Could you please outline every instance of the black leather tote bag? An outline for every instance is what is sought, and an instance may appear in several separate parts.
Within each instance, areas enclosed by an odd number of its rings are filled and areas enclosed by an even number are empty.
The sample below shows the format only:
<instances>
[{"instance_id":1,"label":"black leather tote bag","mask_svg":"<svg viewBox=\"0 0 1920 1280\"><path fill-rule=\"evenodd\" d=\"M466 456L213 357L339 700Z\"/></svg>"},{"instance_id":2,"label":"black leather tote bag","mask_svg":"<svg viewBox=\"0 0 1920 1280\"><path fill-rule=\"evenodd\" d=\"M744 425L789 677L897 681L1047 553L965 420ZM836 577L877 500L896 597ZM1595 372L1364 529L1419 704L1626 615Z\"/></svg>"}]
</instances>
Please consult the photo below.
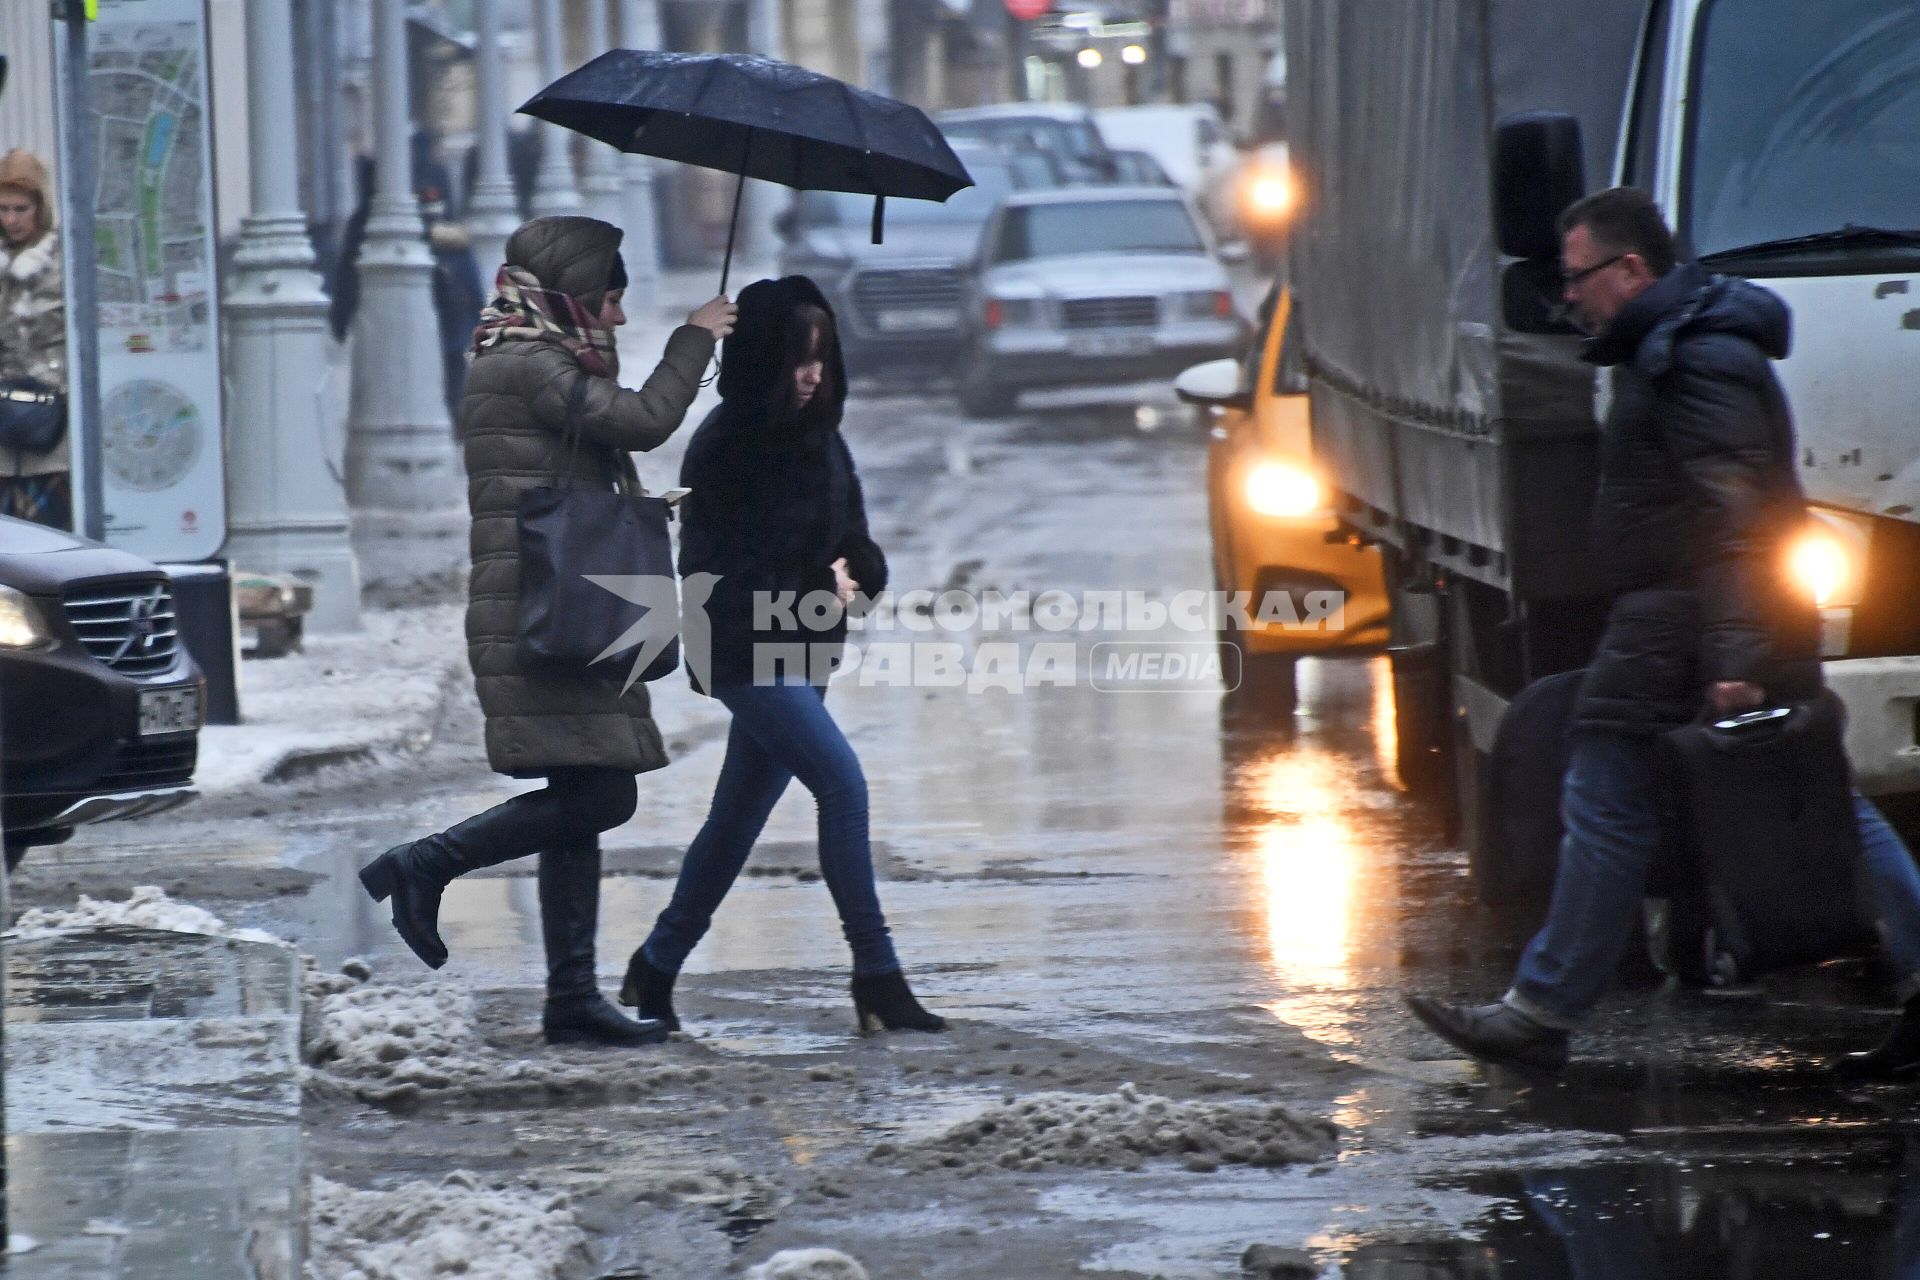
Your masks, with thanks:
<instances>
[{"instance_id":1,"label":"black leather tote bag","mask_svg":"<svg viewBox=\"0 0 1920 1280\"><path fill-rule=\"evenodd\" d=\"M568 459L565 477L521 493L518 510L520 585L516 659L525 670L602 676L627 682L657 680L676 670L679 660L677 587L668 525L672 507L663 499L630 493L623 482L603 491L574 485L580 443L580 407L587 383L584 377L575 383L562 442ZM644 669L634 674L631 666L644 646L655 649Z\"/></svg>"},{"instance_id":2,"label":"black leather tote bag","mask_svg":"<svg viewBox=\"0 0 1920 1280\"><path fill-rule=\"evenodd\" d=\"M67 430L66 398L50 385L33 378L23 377L0 379L0 446L27 453L45 453L60 443Z\"/></svg>"}]
</instances>

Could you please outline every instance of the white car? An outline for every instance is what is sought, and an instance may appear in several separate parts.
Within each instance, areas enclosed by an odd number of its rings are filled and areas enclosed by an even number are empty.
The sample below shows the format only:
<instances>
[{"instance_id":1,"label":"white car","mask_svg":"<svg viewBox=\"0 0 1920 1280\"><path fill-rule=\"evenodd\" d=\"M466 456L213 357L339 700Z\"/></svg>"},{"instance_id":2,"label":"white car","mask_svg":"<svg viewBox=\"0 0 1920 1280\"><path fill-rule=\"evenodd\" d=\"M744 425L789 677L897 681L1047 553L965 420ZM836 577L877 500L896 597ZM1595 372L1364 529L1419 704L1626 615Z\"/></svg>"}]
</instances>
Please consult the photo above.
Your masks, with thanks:
<instances>
[{"instance_id":1,"label":"white car","mask_svg":"<svg viewBox=\"0 0 1920 1280\"><path fill-rule=\"evenodd\" d=\"M1077 187L1015 194L1006 199L985 228L968 295L969 337L956 381L963 410L976 417L1010 412L1022 390L1138 382L1170 377L1193 364L1232 355L1244 334L1227 275L1189 201L1168 188Z\"/></svg>"},{"instance_id":2,"label":"white car","mask_svg":"<svg viewBox=\"0 0 1920 1280\"><path fill-rule=\"evenodd\" d=\"M1196 201L1217 234L1225 234L1234 224L1232 205L1241 156L1215 107L1206 103L1140 105L1096 110L1095 122L1108 147L1116 151L1142 151L1152 156L1172 179Z\"/></svg>"}]
</instances>

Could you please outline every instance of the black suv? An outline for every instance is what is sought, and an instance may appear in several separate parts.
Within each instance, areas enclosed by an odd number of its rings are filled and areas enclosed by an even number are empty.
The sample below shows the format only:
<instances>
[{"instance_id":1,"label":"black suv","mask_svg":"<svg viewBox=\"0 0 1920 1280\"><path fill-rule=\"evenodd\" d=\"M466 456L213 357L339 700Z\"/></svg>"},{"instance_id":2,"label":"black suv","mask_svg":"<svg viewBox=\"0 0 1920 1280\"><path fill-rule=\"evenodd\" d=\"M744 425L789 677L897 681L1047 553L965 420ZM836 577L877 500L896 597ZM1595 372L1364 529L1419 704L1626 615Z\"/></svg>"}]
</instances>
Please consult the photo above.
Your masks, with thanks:
<instances>
[{"instance_id":1,"label":"black suv","mask_svg":"<svg viewBox=\"0 0 1920 1280\"><path fill-rule=\"evenodd\" d=\"M205 698L204 680L181 639L168 578L157 566L129 553L35 524L0 517L0 801L7 866L14 866L29 846L61 843L80 825L157 813L189 801Z\"/></svg>"}]
</instances>

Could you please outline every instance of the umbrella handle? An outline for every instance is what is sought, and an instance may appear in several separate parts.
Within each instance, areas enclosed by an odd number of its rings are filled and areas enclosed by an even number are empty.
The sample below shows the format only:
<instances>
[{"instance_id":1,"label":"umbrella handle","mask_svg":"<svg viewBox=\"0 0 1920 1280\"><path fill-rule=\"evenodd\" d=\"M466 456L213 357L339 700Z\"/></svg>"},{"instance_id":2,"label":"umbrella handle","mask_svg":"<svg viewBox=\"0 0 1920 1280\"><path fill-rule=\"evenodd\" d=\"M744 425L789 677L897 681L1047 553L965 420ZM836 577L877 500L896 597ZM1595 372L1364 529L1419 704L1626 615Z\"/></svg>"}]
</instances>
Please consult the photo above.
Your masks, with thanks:
<instances>
[{"instance_id":1,"label":"umbrella handle","mask_svg":"<svg viewBox=\"0 0 1920 1280\"><path fill-rule=\"evenodd\" d=\"M732 213L720 287L720 295L726 295L732 257L734 250L746 173L754 130L749 128L746 132Z\"/></svg>"}]
</instances>

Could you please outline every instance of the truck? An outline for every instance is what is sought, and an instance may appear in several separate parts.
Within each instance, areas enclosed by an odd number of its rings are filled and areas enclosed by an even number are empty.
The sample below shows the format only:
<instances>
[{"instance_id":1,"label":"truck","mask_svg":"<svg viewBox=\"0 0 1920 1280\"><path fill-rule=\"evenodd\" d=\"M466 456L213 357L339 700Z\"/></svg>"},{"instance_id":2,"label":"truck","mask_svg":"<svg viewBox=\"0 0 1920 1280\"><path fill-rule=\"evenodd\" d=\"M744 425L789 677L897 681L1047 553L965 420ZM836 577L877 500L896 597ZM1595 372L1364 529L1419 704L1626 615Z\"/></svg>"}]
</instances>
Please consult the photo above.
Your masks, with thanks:
<instances>
[{"instance_id":1,"label":"truck","mask_svg":"<svg viewBox=\"0 0 1920 1280\"><path fill-rule=\"evenodd\" d=\"M1314 456L1352 537L1379 543L1388 566L1398 767L1408 788L1439 796L1457 820L1483 899L1498 900L1503 854L1486 807L1489 752L1509 701L1532 680L1586 664L1605 620L1605 600L1588 536L1606 388L1558 312L1558 211L1589 190L1628 184L1651 191L1674 225L1683 256L1775 289L1794 310L1795 349L1777 368L1792 405L1811 516L1785 567L1820 607L1827 680L1849 709L1848 750L1862 791L1887 798L1920 794L1920 230L1920 4L1897 0L1292 0L1284 13L1288 130L1302 207L1290 251L1310 397Z\"/></svg>"}]
</instances>

